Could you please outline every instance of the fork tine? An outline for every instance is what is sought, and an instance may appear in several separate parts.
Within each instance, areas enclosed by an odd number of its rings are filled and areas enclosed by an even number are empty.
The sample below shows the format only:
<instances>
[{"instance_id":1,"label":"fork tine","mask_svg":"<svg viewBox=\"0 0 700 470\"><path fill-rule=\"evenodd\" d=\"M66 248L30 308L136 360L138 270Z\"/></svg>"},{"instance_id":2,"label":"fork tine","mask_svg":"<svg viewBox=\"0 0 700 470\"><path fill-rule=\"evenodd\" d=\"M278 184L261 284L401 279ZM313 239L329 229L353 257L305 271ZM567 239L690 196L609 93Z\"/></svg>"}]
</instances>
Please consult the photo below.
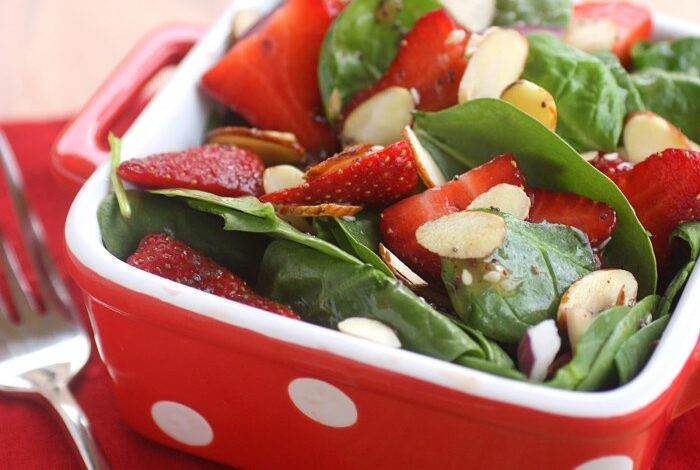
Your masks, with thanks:
<instances>
[{"instance_id":1,"label":"fork tine","mask_svg":"<svg viewBox=\"0 0 700 470\"><path fill-rule=\"evenodd\" d=\"M13 249L6 240L0 229L0 258L2 262L11 297L16 310L20 318L35 314L38 310L36 301L31 292L31 289L26 279L18 262Z\"/></svg>"},{"instance_id":2,"label":"fork tine","mask_svg":"<svg viewBox=\"0 0 700 470\"><path fill-rule=\"evenodd\" d=\"M74 316L75 309L69 291L55 267L47 246L45 234L41 224L26 200L23 181L14 153L4 133L0 129L0 161L17 216L25 247L37 280L44 302L48 307L60 310L69 315Z\"/></svg>"}]
</instances>

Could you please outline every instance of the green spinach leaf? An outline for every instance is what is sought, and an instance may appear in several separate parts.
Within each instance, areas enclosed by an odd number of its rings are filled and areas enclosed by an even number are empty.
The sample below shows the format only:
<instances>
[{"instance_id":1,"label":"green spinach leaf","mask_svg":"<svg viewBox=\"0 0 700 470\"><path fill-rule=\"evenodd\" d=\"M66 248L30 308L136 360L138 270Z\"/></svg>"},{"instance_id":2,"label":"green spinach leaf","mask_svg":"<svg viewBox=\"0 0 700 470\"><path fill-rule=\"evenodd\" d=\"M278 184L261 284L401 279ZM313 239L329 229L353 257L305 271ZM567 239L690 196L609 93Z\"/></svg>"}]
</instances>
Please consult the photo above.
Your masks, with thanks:
<instances>
[{"instance_id":1,"label":"green spinach leaf","mask_svg":"<svg viewBox=\"0 0 700 470\"><path fill-rule=\"evenodd\" d=\"M634 274L640 285L640 295L654 294L656 287L656 264L649 236L641 225L628 201L614 183L594 168L558 136L534 119L504 101L492 99L478 99L435 113L416 113L415 132L434 157L461 165L462 171L480 165L503 153L513 153L530 186L575 193L610 205L617 212L617 226L612 238L604 253L606 265L627 269ZM455 173L446 173L449 178Z\"/></svg>"},{"instance_id":2,"label":"green spinach leaf","mask_svg":"<svg viewBox=\"0 0 700 470\"><path fill-rule=\"evenodd\" d=\"M528 381L527 377L516 369L514 368L505 366L494 362L479 358L465 355L458 358L455 362L460 365L507 378L524 381Z\"/></svg>"},{"instance_id":3,"label":"green spinach leaf","mask_svg":"<svg viewBox=\"0 0 700 470\"><path fill-rule=\"evenodd\" d=\"M454 361L465 355L483 358L484 354L478 344L448 318L434 309L397 280L366 264L354 264L303 246L285 241L274 241L268 248L263 258L258 284L259 292L269 298L289 305L306 320L316 324L336 328L339 322L348 317L364 317L376 319L394 328L404 348L449 361Z\"/></svg>"},{"instance_id":4,"label":"green spinach leaf","mask_svg":"<svg viewBox=\"0 0 700 470\"><path fill-rule=\"evenodd\" d=\"M496 13L493 24L506 26L511 25L534 25L539 26L546 25L559 26L564 27L568 25L572 16L573 4L572 0L497 0Z\"/></svg>"},{"instance_id":5,"label":"green spinach leaf","mask_svg":"<svg viewBox=\"0 0 700 470\"><path fill-rule=\"evenodd\" d=\"M514 369L515 365L511 357L495 342L488 339L482 332L477 329L473 328L459 320L453 318L452 321L464 331L470 335L479 345L483 351L485 360L499 366L509 369Z\"/></svg>"},{"instance_id":6,"label":"green spinach leaf","mask_svg":"<svg viewBox=\"0 0 700 470\"><path fill-rule=\"evenodd\" d=\"M320 52L318 73L320 89L327 118L332 122L336 120L345 105L356 93L376 82L388 68L397 53L400 41L404 34L409 31L418 19L428 12L440 8L441 4L436 0L353 0L336 18L327 32Z\"/></svg>"},{"instance_id":7,"label":"green spinach leaf","mask_svg":"<svg viewBox=\"0 0 700 470\"><path fill-rule=\"evenodd\" d=\"M636 69L640 69L657 68L670 71L684 72L695 76L700 77L700 37L689 37L671 41L660 41L653 43L646 41L637 42L633 47L631 52L633 64Z\"/></svg>"},{"instance_id":8,"label":"green spinach leaf","mask_svg":"<svg viewBox=\"0 0 700 470\"><path fill-rule=\"evenodd\" d=\"M621 345L614 358L615 366L617 371L619 384L622 385L633 379L641 370L647 362L653 352L667 325L670 317L666 315L645 326L629 338Z\"/></svg>"},{"instance_id":9,"label":"green spinach leaf","mask_svg":"<svg viewBox=\"0 0 700 470\"><path fill-rule=\"evenodd\" d=\"M592 150L615 151L621 135L625 110L625 103L619 93L618 85L612 73L602 62L592 55L564 43L556 37L547 33L535 33L528 36L530 48L527 64L522 77L543 87L551 93L555 100L558 111L557 133L579 151L588 151Z\"/></svg>"},{"instance_id":10,"label":"green spinach leaf","mask_svg":"<svg viewBox=\"0 0 700 470\"><path fill-rule=\"evenodd\" d=\"M97 215L103 242L107 250L119 259L124 260L135 251L140 241L145 235L155 232L163 232L208 255L248 281L254 280L263 254L268 242L266 238L246 233L233 233L224 231L220 218L190 208L180 201L139 191L127 191L126 196L132 209L132 216L126 220L120 213L117 199L114 194L108 195L100 204Z\"/></svg>"},{"instance_id":11,"label":"green spinach leaf","mask_svg":"<svg viewBox=\"0 0 700 470\"><path fill-rule=\"evenodd\" d=\"M646 109L639 92L633 83L628 72L622 65L618 57L610 51L598 51L591 53L606 65L613 75L618 85L619 91L625 103L626 113L644 110Z\"/></svg>"},{"instance_id":12,"label":"green spinach leaf","mask_svg":"<svg viewBox=\"0 0 700 470\"><path fill-rule=\"evenodd\" d=\"M456 313L469 325L477 329L491 339L508 343L516 343L520 341L527 328L555 315L561 295L575 280L596 269L595 258L585 235L577 229L568 226L545 223L535 224L523 221L506 214L499 214L506 220L507 232L504 242L487 260L467 260L443 259L443 279ZM488 282L483 276L495 267L506 271L507 277L499 283ZM463 270L468 270L473 280L468 286L461 281Z\"/></svg>"},{"instance_id":13,"label":"green spinach leaf","mask_svg":"<svg viewBox=\"0 0 700 470\"><path fill-rule=\"evenodd\" d=\"M675 237L683 240L687 242L690 248L690 255L689 260L686 264L676 275L671 281L659 303L659 307L655 315L655 319L670 314L672 305L682 290L688 278L692 272L700 255L700 222L688 222L680 225L671 233L671 238Z\"/></svg>"},{"instance_id":14,"label":"green spinach leaf","mask_svg":"<svg viewBox=\"0 0 700 470\"><path fill-rule=\"evenodd\" d=\"M639 91L643 101L649 110L659 114L679 128L694 141L700 141L700 77L678 72L669 72L658 69L650 69L631 75L632 81Z\"/></svg>"},{"instance_id":15,"label":"green spinach leaf","mask_svg":"<svg viewBox=\"0 0 700 470\"><path fill-rule=\"evenodd\" d=\"M121 214L125 218L129 218L131 215L131 210L124 186L122 180L117 174L117 170L121 160L121 139L117 138L111 131L108 136L108 140L110 147L111 158L110 179L114 193L116 196Z\"/></svg>"}]
</instances>

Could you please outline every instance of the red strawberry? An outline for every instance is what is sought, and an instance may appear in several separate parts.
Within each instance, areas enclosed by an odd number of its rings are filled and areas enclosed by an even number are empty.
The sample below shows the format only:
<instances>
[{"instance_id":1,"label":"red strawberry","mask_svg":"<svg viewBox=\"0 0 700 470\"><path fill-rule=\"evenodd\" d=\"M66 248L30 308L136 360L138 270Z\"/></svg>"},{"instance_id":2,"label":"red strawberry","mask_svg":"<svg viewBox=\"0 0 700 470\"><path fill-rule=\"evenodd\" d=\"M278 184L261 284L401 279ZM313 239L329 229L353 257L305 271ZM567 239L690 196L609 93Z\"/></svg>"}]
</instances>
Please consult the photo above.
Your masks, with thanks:
<instances>
[{"instance_id":1,"label":"red strawberry","mask_svg":"<svg viewBox=\"0 0 700 470\"><path fill-rule=\"evenodd\" d=\"M127 263L140 269L159 276L212 294L295 319L301 318L287 306L272 301L258 295L249 288L245 282L211 259L181 242L163 233L154 233L146 236L141 240L136 251L127 259Z\"/></svg>"},{"instance_id":2,"label":"red strawberry","mask_svg":"<svg viewBox=\"0 0 700 470\"><path fill-rule=\"evenodd\" d=\"M529 191L533 203L530 210L529 221L534 222L540 222L544 221L572 226L578 228L587 234L591 245L595 246L605 241L611 236L616 224L616 215L615 211L602 202L597 202L573 193L549 191L532 187Z\"/></svg>"},{"instance_id":3,"label":"red strawberry","mask_svg":"<svg viewBox=\"0 0 700 470\"><path fill-rule=\"evenodd\" d=\"M225 144L211 144L200 147L196 147L183 151L157 154L143 158L128 160L120 164L117 170L118 177L148 189L179 188L196 189L224 196L258 195L262 193L262 175L264 164L258 155L247 149Z\"/></svg>"},{"instance_id":4,"label":"red strawberry","mask_svg":"<svg viewBox=\"0 0 700 470\"><path fill-rule=\"evenodd\" d=\"M607 154L603 153L599 153L597 157L590 162L595 167L600 171L612 179L615 180L618 175L627 171L633 168L634 164L623 159L616 153L611 153Z\"/></svg>"},{"instance_id":5,"label":"red strawberry","mask_svg":"<svg viewBox=\"0 0 700 470\"><path fill-rule=\"evenodd\" d=\"M651 239L660 267L664 266L669 254L669 235L681 223L700 219L700 152L675 149L668 149L651 156L637 165L631 170L620 175L616 182L630 202L643 226L651 233Z\"/></svg>"},{"instance_id":6,"label":"red strawberry","mask_svg":"<svg viewBox=\"0 0 700 470\"><path fill-rule=\"evenodd\" d=\"M289 0L272 13L264 22L251 31L231 48L222 60L209 70L202 78L202 84L206 91L241 115L256 128L293 132L302 145L314 154L334 150L337 144L333 133L323 118L323 111L317 76L318 56L325 33L333 18L339 11L338 2L327 0Z\"/></svg>"},{"instance_id":7,"label":"red strawberry","mask_svg":"<svg viewBox=\"0 0 700 470\"><path fill-rule=\"evenodd\" d=\"M504 154L478 167L439 187L433 188L407 198L385 209L380 216L380 229L384 244L403 261L418 272L435 278L440 276L440 258L418 244L414 233L420 226L427 222L464 209L479 195L497 184L506 183L522 186L524 182L513 155Z\"/></svg>"},{"instance_id":8,"label":"red strawberry","mask_svg":"<svg viewBox=\"0 0 700 470\"><path fill-rule=\"evenodd\" d=\"M394 86L398 86L416 90L419 100L416 108L427 111L436 111L457 104L459 83L467 64L464 52L471 33L461 28L443 8L427 14L417 21L411 31L404 37L396 57L381 79L376 83L353 98L347 109L350 110L381 90Z\"/></svg>"},{"instance_id":9,"label":"red strawberry","mask_svg":"<svg viewBox=\"0 0 700 470\"><path fill-rule=\"evenodd\" d=\"M303 185L278 191L261 196L259 200L279 204L295 204L312 205L326 203L337 203L359 205L370 207L382 207L409 195L416 190L418 178L412 152L407 142L400 141L375 152L357 156L354 151L348 156L342 154L335 158L329 159L310 169L307 173L306 181ZM329 168L324 172L315 171L317 167Z\"/></svg>"}]
</instances>

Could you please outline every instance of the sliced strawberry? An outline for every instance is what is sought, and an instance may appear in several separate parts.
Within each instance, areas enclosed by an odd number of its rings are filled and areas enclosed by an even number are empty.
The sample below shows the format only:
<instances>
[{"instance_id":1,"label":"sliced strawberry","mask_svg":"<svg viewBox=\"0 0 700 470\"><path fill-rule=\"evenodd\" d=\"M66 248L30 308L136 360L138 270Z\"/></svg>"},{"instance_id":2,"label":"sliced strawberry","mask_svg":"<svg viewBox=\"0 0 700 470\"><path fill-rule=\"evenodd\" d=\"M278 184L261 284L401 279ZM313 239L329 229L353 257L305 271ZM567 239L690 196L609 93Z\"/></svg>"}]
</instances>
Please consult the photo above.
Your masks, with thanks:
<instances>
[{"instance_id":1,"label":"sliced strawberry","mask_svg":"<svg viewBox=\"0 0 700 470\"><path fill-rule=\"evenodd\" d=\"M127 263L140 269L159 276L212 294L295 319L301 318L287 306L272 301L258 295L250 289L244 281L202 253L163 233L154 233L145 236L140 242L136 251L127 259Z\"/></svg>"},{"instance_id":2,"label":"sliced strawberry","mask_svg":"<svg viewBox=\"0 0 700 470\"><path fill-rule=\"evenodd\" d=\"M675 149L668 149L650 157L637 165L631 170L620 175L616 182L634 208L641 223L651 234L651 239L660 268L664 266L669 254L669 235L679 224L689 221L700 220L700 152Z\"/></svg>"},{"instance_id":3,"label":"sliced strawberry","mask_svg":"<svg viewBox=\"0 0 700 470\"><path fill-rule=\"evenodd\" d=\"M289 0L272 13L263 24L259 25L231 48L222 60L207 72L202 79L202 85L212 96L228 105L254 126L258 128L292 132L306 149L315 154L332 151L336 148L335 136L323 118L323 111L317 76L318 55L326 30L339 10L339 2L330 0Z\"/></svg>"},{"instance_id":4,"label":"sliced strawberry","mask_svg":"<svg viewBox=\"0 0 700 470\"><path fill-rule=\"evenodd\" d=\"M443 8L427 14L417 21L411 31L404 37L396 57L381 79L372 86L356 95L348 106L349 111L381 90L394 86L416 89L418 99L417 108L426 111L436 111L457 104L459 83L467 64L464 52L471 33L461 28Z\"/></svg>"},{"instance_id":5,"label":"sliced strawberry","mask_svg":"<svg viewBox=\"0 0 700 470\"><path fill-rule=\"evenodd\" d=\"M630 170L634 167L634 164L623 159L616 153L605 154L605 153L600 152L597 157L589 162L600 171L612 179L615 180L620 174Z\"/></svg>"},{"instance_id":6,"label":"sliced strawberry","mask_svg":"<svg viewBox=\"0 0 700 470\"><path fill-rule=\"evenodd\" d=\"M523 186L524 182L514 157L506 153L476 168L441 186L430 189L402 200L384 210L380 218L380 230L384 244L403 261L419 274L423 274L436 279L441 273L440 258L419 245L414 232L424 223L467 208L476 197L497 184L504 183Z\"/></svg>"},{"instance_id":7,"label":"sliced strawberry","mask_svg":"<svg viewBox=\"0 0 700 470\"><path fill-rule=\"evenodd\" d=\"M400 141L380 150L356 157L341 154L338 158L343 164L335 164L334 158L322 163L318 166L328 167L328 171L320 172L311 168L308 173L313 174L303 185L281 190L261 196L259 200L276 204L291 204L314 205L325 203L335 203L357 205L368 207L383 207L413 193L417 186L418 177L411 149L405 141Z\"/></svg>"},{"instance_id":8,"label":"sliced strawberry","mask_svg":"<svg viewBox=\"0 0 700 470\"><path fill-rule=\"evenodd\" d=\"M612 51L627 65L630 61L630 52L632 47L636 42L650 38L652 31L652 18L649 9L641 5L617 1L602 1L600 2L586 2L574 6L573 15L573 20L606 18L613 21L617 27L616 39Z\"/></svg>"},{"instance_id":9,"label":"sliced strawberry","mask_svg":"<svg viewBox=\"0 0 700 470\"><path fill-rule=\"evenodd\" d=\"M142 158L128 160L120 164L117 170L118 177L148 189L180 188L196 189L224 196L258 195L262 193L262 175L264 168L261 158L250 150L226 144L212 144L193 148L183 151L158 154Z\"/></svg>"},{"instance_id":10,"label":"sliced strawberry","mask_svg":"<svg viewBox=\"0 0 700 470\"><path fill-rule=\"evenodd\" d=\"M602 202L597 202L573 193L548 191L543 189L531 188L529 192L533 203L531 207L528 220L532 222L547 222L567 225L578 228L588 235L591 245L596 246L608 239L612 234L616 224L616 215L615 211Z\"/></svg>"}]
</instances>

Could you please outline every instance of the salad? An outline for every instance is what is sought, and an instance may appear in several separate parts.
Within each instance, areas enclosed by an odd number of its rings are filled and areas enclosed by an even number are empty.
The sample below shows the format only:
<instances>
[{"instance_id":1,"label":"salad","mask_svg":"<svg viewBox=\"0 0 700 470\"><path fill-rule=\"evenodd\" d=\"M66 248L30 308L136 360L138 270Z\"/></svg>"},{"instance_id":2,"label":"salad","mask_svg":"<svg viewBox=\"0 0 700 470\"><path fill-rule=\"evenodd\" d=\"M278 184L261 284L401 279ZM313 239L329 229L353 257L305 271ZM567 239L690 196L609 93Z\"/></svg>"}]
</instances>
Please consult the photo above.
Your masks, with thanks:
<instances>
[{"instance_id":1,"label":"salad","mask_svg":"<svg viewBox=\"0 0 700 470\"><path fill-rule=\"evenodd\" d=\"M651 43L652 17L644 7L616 2L573 5L568 0L351 0L288 0L267 16L244 10L233 19L230 50L201 79L202 90L223 105L212 114L210 130L200 147L120 161L120 140L111 136L113 193L104 199L97 214L105 247L116 257L149 273L296 320L307 321L391 347L402 348L509 378L574 390L606 390L633 380L650 357L700 252L700 147L693 141L700 141L700 38Z\"/></svg>"}]
</instances>

